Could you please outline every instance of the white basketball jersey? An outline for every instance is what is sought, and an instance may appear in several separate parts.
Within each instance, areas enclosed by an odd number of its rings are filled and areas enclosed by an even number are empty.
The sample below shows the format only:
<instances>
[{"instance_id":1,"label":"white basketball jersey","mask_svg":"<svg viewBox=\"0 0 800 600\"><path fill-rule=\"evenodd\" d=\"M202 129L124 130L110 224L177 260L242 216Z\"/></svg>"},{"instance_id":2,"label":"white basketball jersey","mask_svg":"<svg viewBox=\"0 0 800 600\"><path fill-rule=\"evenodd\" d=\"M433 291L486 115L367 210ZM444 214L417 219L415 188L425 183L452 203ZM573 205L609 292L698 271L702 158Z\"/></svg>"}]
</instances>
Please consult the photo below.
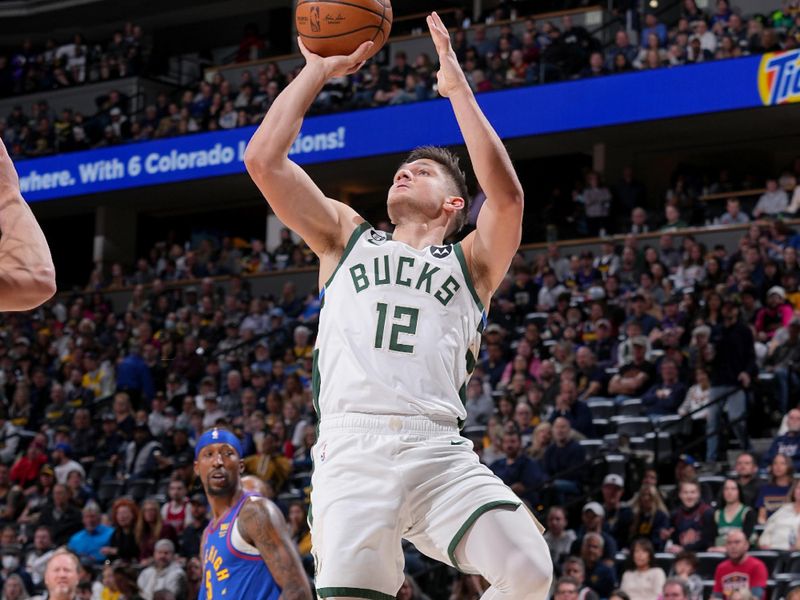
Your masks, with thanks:
<instances>
[{"instance_id":1,"label":"white basketball jersey","mask_svg":"<svg viewBox=\"0 0 800 600\"><path fill-rule=\"evenodd\" d=\"M319 419L331 414L358 413L389 415L416 415L462 421L467 417L464 404L467 379L474 368L485 319L484 308L474 288L460 244L428 247L420 250L391 239L391 235L374 229L365 222L353 232L336 270L322 290L323 301L314 359L313 391Z\"/></svg>"}]
</instances>

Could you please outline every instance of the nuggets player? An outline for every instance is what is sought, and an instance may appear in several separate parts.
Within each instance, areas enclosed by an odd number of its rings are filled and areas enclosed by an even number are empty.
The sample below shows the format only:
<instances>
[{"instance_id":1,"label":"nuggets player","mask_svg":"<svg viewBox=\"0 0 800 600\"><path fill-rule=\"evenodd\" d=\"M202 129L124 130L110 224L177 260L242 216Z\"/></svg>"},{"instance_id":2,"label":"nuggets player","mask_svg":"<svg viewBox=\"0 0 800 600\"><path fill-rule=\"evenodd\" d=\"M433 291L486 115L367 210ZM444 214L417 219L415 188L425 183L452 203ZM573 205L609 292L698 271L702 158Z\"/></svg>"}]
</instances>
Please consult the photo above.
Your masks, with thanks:
<instances>
[{"instance_id":1,"label":"nuggets player","mask_svg":"<svg viewBox=\"0 0 800 600\"><path fill-rule=\"evenodd\" d=\"M468 215L466 182L455 158L447 150L427 147L413 152L395 174L388 196L388 213L396 228L392 236L372 229L352 208L326 197L305 172L287 157L306 112L328 79L359 70L371 45L368 41L350 56L322 58L301 47L307 66L278 97L248 146L245 158L247 169L279 218L303 238L320 259L320 288L324 295L315 354L313 386L321 433L315 446L310 515L318 597L393 600L403 582L402 538L408 539L425 554L468 573L481 574L491 583L484 600L525 600L546 598L552 577L552 564L537 522L515 494L477 460L470 441L460 436L458 423L466 417L463 400L469 374L473 369L490 299L506 273L520 242L524 194L503 144L479 108L451 46L448 32L436 12L427 21L439 57L438 90L452 105L478 179L488 198L479 215L476 231L455 245L443 245L444 238L460 229Z\"/></svg>"},{"instance_id":2,"label":"nuggets player","mask_svg":"<svg viewBox=\"0 0 800 600\"><path fill-rule=\"evenodd\" d=\"M195 472L201 481L209 501L213 516L203 535L201 554L203 576L199 600L311 600L312 596L308 581L282 515L278 508L266 498L245 492L242 488L240 477L243 470L240 442L233 433L222 429L213 429L205 432L198 441L195 451Z\"/></svg>"}]
</instances>

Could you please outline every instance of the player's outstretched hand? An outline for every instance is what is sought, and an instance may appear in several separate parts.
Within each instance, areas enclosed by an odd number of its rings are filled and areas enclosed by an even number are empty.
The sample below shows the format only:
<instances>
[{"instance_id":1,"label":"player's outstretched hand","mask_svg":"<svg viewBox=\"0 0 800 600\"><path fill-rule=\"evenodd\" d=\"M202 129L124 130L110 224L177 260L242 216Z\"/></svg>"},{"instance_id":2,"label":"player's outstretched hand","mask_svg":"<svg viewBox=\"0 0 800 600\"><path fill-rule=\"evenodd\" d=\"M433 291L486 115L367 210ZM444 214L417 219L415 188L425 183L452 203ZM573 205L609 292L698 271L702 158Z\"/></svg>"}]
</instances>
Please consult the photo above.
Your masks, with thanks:
<instances>
[{"instance_id":1,"label":"player's outstretched hand","mask_svg":"<svg viewBox=\"0 0 800 600\"><path fill-rule=\"evenodd\" d=\"M440 68L437 74L437 86L439 94L444 97L450 97L455 93L471 91L465 76L459 64L456 54L452 47L449 32L439 16L436 12L432 12L427 18L427 23L439 58Z\"/></svg>"},{"instance_id":2,"label":"player's outstretched hand","mask_svg":"<svg viewBox=\"0 0 800 600\"><path fill-rule=\"evenodd\" d=\"M300 50L306 61L309 65L317 63L324 67L326 75L326 79L348 75L355 73L365 64L370 51L374 44L371 40L360 45L358 49L348 56L340 56L322 57L308 50L300 38L298 37L298 45Z\"/></svg>"}]
</instances>

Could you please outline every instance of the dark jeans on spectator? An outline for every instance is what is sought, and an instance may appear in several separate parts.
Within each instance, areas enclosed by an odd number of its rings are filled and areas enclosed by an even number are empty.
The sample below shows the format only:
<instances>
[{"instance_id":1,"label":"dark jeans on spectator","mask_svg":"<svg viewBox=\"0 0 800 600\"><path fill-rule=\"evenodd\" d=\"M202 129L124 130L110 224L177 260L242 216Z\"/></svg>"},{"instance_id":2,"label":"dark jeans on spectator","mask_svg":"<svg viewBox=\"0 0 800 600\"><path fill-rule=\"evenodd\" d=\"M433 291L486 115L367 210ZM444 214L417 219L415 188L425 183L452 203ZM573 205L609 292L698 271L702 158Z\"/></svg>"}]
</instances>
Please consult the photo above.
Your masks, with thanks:
<instances>
[{"instance_id":1,"label":"dark jeans on spectator","mask_svg":"<svg viewBox=\"0 0 800 600\"><path fill-rule=\"evenodd\" d=\"M555 479L552 483L556 504L563 506L567 503L569 497L573 497L580 496L582 492L579 485L575 481L562 479Z\"/></svg>"},{"instance_id":2,"label":"dark jeans on spectator","mask_svg":"<svg viewBox=\"0 0 800 600\"><path fill-rule=\"evenodd\" d=\"M789 409L790 392L797 394L800 389L800 375L795 371L787 367L781 367L774 370L777 386L777 392L778 408L781 414L785 414Z\"/></svg>"},{"instance_id":3,"label":"dark jeans on spectator","mask_svg":"<svg viewBox=\"0 0 800 600\"><path fill-rule=\"evenodd\" d=\"M719 435L721 431L721 423L722 411L724 411L730 428L736 436L743 450L747 450L750 446L747 431L746 415L747 411L747 395L745 391L733 386L713 386L710 391L710 399L711 405L708 409L708 417L706 423L707 442L706 447L706 461L718 461ZM713 404L715 400L727 394L731 394L718 404Z\"/></svg>"}]
</instances>

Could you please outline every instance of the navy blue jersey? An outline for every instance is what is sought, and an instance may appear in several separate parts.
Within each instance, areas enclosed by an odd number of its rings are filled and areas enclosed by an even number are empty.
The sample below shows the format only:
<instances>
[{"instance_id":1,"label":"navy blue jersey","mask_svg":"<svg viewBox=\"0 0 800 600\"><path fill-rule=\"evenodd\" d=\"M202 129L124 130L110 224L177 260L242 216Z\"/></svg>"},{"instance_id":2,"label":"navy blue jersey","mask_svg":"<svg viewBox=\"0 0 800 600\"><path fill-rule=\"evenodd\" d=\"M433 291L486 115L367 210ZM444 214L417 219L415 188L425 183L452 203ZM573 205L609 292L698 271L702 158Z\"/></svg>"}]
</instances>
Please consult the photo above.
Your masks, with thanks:
<instances>
[{"instance_id":1,"label":"navy blue jersey","mask_svg":"<svg viewBox=\"0 0 800 600\"><path fill-rule=\"evenodd\" d=\"M261 556L254 550L244 552L234 547L232 537L239 512L244 504L253 494L243 494L240 500L232 507L216 522L211 521L205 530L201 552L203 573L203 583L197 600L279 600L281 590Z\"/></svg>"}]
</instances>

